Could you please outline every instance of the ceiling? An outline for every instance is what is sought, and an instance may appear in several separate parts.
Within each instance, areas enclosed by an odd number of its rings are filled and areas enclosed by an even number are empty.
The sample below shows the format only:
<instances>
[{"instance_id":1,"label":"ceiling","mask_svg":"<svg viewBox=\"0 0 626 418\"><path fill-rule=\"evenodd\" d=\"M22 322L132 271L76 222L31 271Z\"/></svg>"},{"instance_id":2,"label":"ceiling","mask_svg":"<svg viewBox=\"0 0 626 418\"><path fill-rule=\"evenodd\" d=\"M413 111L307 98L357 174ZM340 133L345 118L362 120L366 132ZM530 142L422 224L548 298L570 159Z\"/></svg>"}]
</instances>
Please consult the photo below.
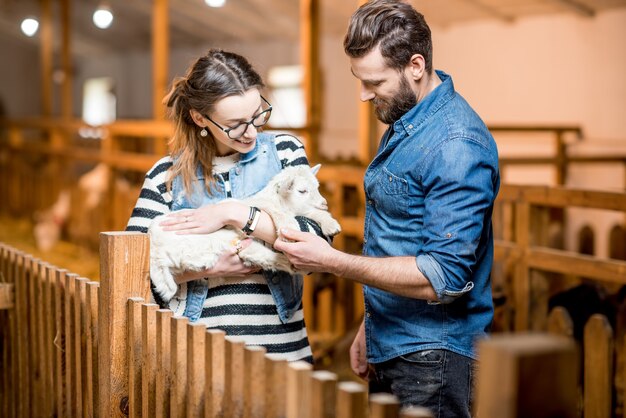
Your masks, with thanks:
<instances>
[{"instance_id":1,"label":"ceiling","mask_svg":"<svg viewBox=\"0 0 626 418\"><path fill-rule=\"evenodd\" d=\"M210 8L201 0L170 0L170 44L172 48L189 47L210 43L229 42L244 42L281 39L297 40L299 35L299 0L227 0L223 8ZM533 15L565 13L592 19L598 13L611 8L626 7L626 0L409 0L413 5L423 13L431 26L447 27L466 22L486 19L512 22ZM96 29L91 20L92 14L99 4L99 0L69 0L71 9L72 33L72 51L78 55L92 55L109 51L150 50L152 0L107 0L116 18L108 30ZM21 33L19 26L22 19L28 15L39 16L40 0L0 0L0 37L6 37L23 42L38 43L37 35L29 39ZM349 16L358 4L358 0L320 0L321 32L328 34L342 35L345 30ZM59 1L51 0L55 22L59 21ZM55 26L56 42L59 46L60 30Z\"/></svg>"}]
</instances>

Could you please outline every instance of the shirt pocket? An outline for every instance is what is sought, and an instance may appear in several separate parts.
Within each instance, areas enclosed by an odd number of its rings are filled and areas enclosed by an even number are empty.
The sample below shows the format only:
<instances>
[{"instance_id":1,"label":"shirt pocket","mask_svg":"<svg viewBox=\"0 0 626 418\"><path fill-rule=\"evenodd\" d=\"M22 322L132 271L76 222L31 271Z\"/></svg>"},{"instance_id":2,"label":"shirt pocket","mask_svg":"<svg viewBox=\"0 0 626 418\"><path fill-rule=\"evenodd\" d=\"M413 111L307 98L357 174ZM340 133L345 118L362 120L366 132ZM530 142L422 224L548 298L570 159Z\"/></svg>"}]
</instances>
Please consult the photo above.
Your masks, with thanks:
<instances>
[{"instance_id":1,"label":"shirt pocket","mask_svg":"<svg viewBox=\"0 0 626 418\"><path fill-rule=\"evenodd\" d=\"M384 166L378 182L381 192L375 204L380 206L383 212L392 215L405 217L408 212L408 181L390 171Z\"/></svg>"}]
</instances>

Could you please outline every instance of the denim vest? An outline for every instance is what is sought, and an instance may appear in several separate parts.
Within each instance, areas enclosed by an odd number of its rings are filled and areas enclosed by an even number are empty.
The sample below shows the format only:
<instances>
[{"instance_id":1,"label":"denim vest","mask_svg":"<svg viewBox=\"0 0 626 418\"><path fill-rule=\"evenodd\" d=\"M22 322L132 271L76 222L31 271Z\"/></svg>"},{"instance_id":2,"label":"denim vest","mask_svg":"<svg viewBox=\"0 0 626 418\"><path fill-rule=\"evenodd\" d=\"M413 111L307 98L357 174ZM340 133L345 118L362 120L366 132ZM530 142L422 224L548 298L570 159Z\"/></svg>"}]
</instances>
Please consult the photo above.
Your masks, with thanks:
<instances>
[{"instance_id":1,"label":"denim vest","mask_svg":"<svg viewBox=\"0 0 626 418\"><path fill-rule=\"evenodd\" d=\"M273 134L259 133L256 140L256 145L253 150L240 156L240 160L229 172L229 180L231 187L232 199L244 199L260 191L274 175L281 171L282 167L275 144ZM302 297L303 279L301 275L292 276L284 272L263 271L262 273L267 282L276 305L280 320L285 323L291 319L300 306ZM192 193L187 195L183 187L182 177L178 176L172 181L172 211L191 208L196 208L209 204L215 204L227 198L222 178L218 176L211 195L206 192L203 171L198 167L195 179L192 183ZM206 298L208 290L208 282L203 279L187 282L186 305L183 315L194 321L201 317L203 303Z\"/></svg>"},{"instance_id":2,"label":"denim vest","mask_svg":"<svg viewBox=\"0 0 626 418\"><path fill-rule=\"evenodd\" d=\"M418 268L431 283L438 297L439 303L399 296L373 287L364 286L368 360L373 363L383 362L395 357L420 350L444 349L475 358L475 340L484 337L489 329L493 316L490 274L493 260L493 239L491 221L493 205L499 186L498 156L495 142L482 120L455 90L450 76L437 70L442 83L390 127L383 139L377 154L365 173L364 183L366 198L363 254L376 257L413 256Z\"/></svg>"}]
</instances>

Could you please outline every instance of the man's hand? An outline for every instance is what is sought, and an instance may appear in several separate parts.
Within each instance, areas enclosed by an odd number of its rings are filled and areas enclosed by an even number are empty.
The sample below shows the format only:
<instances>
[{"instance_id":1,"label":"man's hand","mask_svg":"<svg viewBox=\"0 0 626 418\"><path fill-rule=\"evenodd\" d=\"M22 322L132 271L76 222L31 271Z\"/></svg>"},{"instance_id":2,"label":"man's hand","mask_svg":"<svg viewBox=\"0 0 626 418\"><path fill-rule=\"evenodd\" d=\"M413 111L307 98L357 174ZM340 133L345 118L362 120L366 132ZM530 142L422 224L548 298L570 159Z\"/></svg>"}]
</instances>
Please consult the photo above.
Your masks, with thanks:
<instances>
[{"instance_id":1,"label":"man's hand","mask_svg":"<svg viewBox=\"0 0 626 418\"><path fill-rule=\"evenodd\" d=\"M333 261L342 253L332 248L326 240L314 234L290 229L283 229L274 244L275 249L284 253L295 268L300 271L317 272L332 272L333 267Z\"/></svg>"},{"instance_id":2,"label":"man's hand","mask_svg":"<svg viewBox=\"0 0 626 418\"><path fill-rule=\"evenodd\" d=\"M355 374L363 379L368 380L370 370L366 355L365 323L363 320L349 351L351 368Z\"/></svg>"}]
</instances>

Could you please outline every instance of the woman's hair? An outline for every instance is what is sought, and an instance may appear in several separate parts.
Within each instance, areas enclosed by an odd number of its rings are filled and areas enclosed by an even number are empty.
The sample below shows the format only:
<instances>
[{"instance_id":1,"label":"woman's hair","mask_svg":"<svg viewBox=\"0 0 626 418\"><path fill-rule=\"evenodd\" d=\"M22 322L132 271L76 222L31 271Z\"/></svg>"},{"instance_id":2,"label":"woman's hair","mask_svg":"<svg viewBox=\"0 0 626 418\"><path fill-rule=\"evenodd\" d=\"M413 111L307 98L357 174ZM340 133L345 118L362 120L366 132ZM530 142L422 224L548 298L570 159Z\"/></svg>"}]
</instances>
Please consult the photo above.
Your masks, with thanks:
<instances>
[{"instance_id":1,"label":"woman's hair","mask_svg":"<svg viewBox=\"0 0 626 418\"><path fill-rule=\"evenodd\" d=\"M168 177L167 186L170 191L173 179L181 174L186 193L190 194L192 190L192 182L196 177L196 170L199 164L204 175L206 189L209 194L214 180L212 173L213 161L216 154L216 146L215 139L209 129L207 137L200 137L201 128L194 123L190 113L192 109L204 115L212 114L216 102L226 97L236 95L242 95L247 91L254 88L260 89L264 87L262 79L245 58L237 54L216 49L211 49L191 65L185 76L174 79L170 92L165 96L163 103L168 107L175 126L174 134L170 141L172 155L176 157Z\"/></svg>"},{"instance_id":2,"label":"woman's hair","mask_svg":"<svg viewBox=\"0 0 626 418\"><path fill-rule=\"evenodd\" d=\"M409 4L399 0L370 0L355 11L351 17L348 29L344 39L344 50L349 57L356 58L363 57L379 45L381 53L387 65L392 68L402 70L410 61L412 55L419 54L424 56L427 74L432 72L432 46L431 33L423 15L418 12Z\"/></svg>"}]
</instances>

